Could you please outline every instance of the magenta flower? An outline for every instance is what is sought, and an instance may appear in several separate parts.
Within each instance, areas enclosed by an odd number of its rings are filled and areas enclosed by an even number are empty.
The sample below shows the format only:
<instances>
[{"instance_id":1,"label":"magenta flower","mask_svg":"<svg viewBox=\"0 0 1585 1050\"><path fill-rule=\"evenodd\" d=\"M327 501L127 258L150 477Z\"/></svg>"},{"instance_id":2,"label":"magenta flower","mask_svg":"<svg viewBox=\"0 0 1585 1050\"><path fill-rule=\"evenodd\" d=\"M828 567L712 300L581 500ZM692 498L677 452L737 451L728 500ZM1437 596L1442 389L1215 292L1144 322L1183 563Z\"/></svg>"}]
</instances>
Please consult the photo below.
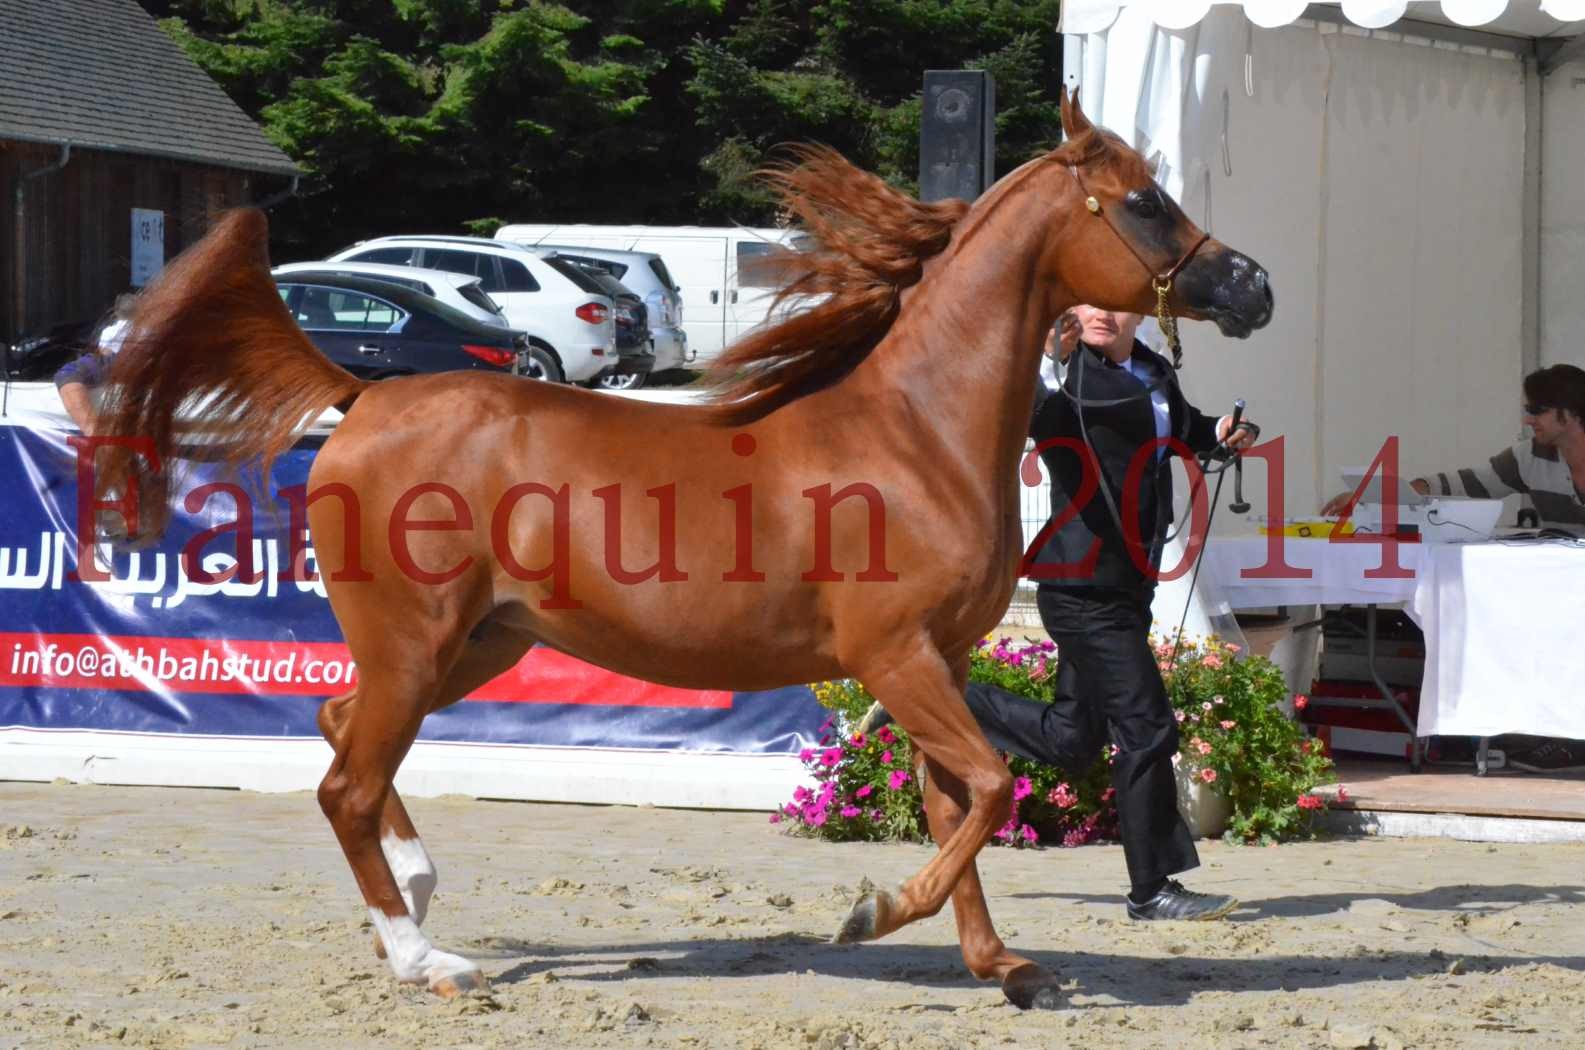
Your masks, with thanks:
<instances>
[{"instance_id":1,"label":"magenta flower","mask_svg":"<svg viewBox=\"0 0 1585 1050\"><path fill-rule=\"evenodd\" d=\"M842 756L842 752L840 748L829 748L821 752L820 761L823 765L830 766L835 766L840 760Z\"/></svg>"},{"instance_id":2,"label":"magenta flower","mask_svg":"<svg viewBox=\"0 0 1585 1050\"><path fill-rule=\"evenodd\" d=\"M794 789L793 800L799 803L805 802L810 798L811 794L807 787L801 786Z\"/></svg>"},{"instance_id":3,"label":"magenta flower","mask_svg":"<svg viewBox=\"0 0 1585 1050\"><path fill-rule=\"evenodd\" d=\"M880 743L884 745L891 745L896 739L895 734L890 730L889 726L883 726L875 733L875 739Z\"/></svg>"},{"instance_id":4,"label":"magenta flower","mask_svg":"<svg viewBox=\"0 0 1585 1050\"><path fill-rule=\"evenodd\" d=\"M801 762L807 764L813 760L815 755L814 749L805 747L800 751L798 757Z\"/></svg>"},{"instance_id":5,"label":"magenta flower","mask_svg":"<svg viewBox=\"0 0 1585 1050\"><path fill-rule=\"evenodd\" d=\"M864 784L855 791L856 798L867 798L873 791L873 786L869 784Z\"/></svg>"},{"instance_id":6,"label":"magenta flower","mask_svg":"<svg viewBox=\"0 0 1585 1050\"><path fill-rule=\"evenodd\" d=\"M845 819L851 819L862 813L862 809L856 806L846 805L841 808L840 815Z\"/></svg>"},{"instance_id":7,"label":"magenta flower","mask_svg":"<svg viewBox=\"0 0 1585 1050\"><path fill-rule=\"evenodd\" d=\"M905 784L909 782L912 778L910 772L903 770L893 770L888 777L888 785L889 789L894 791L899 789Z\"/></svg>"},{"instance_id":8,"label":"magenta flower","mask_svg":"<svg viewBox=\"0 0 1585 1050\"><path fill-rule=\"evenodd\" d=\"M1025 824L1021 827L1020 831L1025 841L1032 844L1038 842L1038 834L1032 826Z\"/></svg>"},{"instance_id":9,"label":"magenta flower","mask_svg":"<svg viewBox=\"0 0 1585 1050\"><path fill-rule=\"evenodd\" d=\"M851 738L851 744L857 748L861 748L865 746L866 742L866 738L864 734L860 732L855 732Z\"/></svg>"},{"instance_id":10,"label":"magenta flower","mask_svg":"<svg viewBox=\"0 0 1585 1050\"><path fill-rule=\"evenodd\" d=\"M1013 798L1015 802L1024 799L1033 793L1033 788L1032 783L1028 777L1019 777L1014 781L1013 794Z\"/></svg>"},{"instance_id":11,"label":"magenta flower","mask_svg":"<svg viewBox=\"0 0 1585 1050\"><path fill-rule=\"evenodd\" d=\"M888 765L893 761L893 752L888 749L881 756L881 760L883 764Z\"/></svg>"},{"instance_id":12,"label":"magenta flower","mask_svg":"<svg viewBox=\"0 0 1585 1050\"><path fill-rule=\"evenodd\" d=\"M816 827L822 826L827 821L828 815L827 811L824 807L819 807L806 812L803 817L808 825Z\"/></svg>"}]
</instances>

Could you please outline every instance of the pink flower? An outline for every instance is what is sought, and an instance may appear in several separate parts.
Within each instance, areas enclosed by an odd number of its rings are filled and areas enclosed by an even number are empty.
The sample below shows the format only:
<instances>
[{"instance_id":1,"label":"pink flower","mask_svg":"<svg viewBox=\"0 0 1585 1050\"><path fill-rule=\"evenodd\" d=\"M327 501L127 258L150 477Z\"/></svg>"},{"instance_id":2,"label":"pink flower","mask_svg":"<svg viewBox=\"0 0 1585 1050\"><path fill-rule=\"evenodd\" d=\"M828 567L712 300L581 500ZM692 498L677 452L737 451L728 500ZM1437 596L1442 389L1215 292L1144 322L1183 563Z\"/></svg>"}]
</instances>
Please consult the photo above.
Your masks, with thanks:
<instances>
[{"instance_id":1,"label":"pink flower","mask_svg":"<svg viewBox=\"0 0 1585 1050\"><path fill-rule=\"evenodd\" d=\"M1038 834L1032 826L1025 824L1020 827L1020 832L1025 841L1032 844L1038 842Z\"/></svg>"},{"instance_id":2,"label":"pink flower","mask_svg":"<svg viewBox=\"0 0 1585 1050\"><path fill-rule=\"evenodd\" d=\"M888 781L888 785L889 789L894 791L899 789L912 779L910 772L903 770L894 770L889 774Z\"/></svg>"},{"instance_id":3,"label":"pink flower","mask_svg":"<svg viewBox=\"0 0 1585 1050\"><path fill-rule=\"evenodd\" d=\"M826 766L835 766L840 760L842 756L842 752L840 748L828 748L821 753L820 758L820 762Z\"/></svg>"},{"instance_id":4,"label":"pink flower","mask_svg":"<svg viewBox=\"0 0 1585 1050\"><path fill-rule=\"evenodd\" d=\"M1296 801L1299 808L1306 810L1318 810L1324 808L1324 802L1319 796L1307 793L1299 795Z\"/></svg>"},{"instance_id":5,"label":"pink flower","mask_svg":"<svg viewBox=\"0 0 1585 1050\"><path fill-rule=\"evenodd\" d=\"M864 747L867 741L865 735L861 732L855 732L850 738L852 746L859 748Z\"/></svg>"},{"instance_id":6,"label":"pink flower","mask_svg":"<svg viewBox=\"0 0 1585 1050\"><path fill-rule=\"evenodd\" d=\"M1029 777L1018 777L1015 781L1013 791L1013 798L1015 802L1027 797L1033 793L1033 787Z\"/></svg>"},{"instance_id":7,"label":"pink flower","mask_svg":"<svg viewBox=\"0 0 1585 1050\"><path fill-rule=\"evenodd\" d=\"M1225 643L1224 648L1230 653L1236 654L1241 651L1241 647L1239 645L1232 643Z\"/></svg>"},{"instance_id":8,"label":"pink flower","mask_svg":"<svg viewBox=\"0 0 1585 1050\"><path fill-rule=\"evenodd\" d=\"M869 784L864 784L855 791L856 798L867 798L873 791L873 786Z\"/></svg>"},{"instance_id":9,"label":"pink flower","mask_svg":"<svg viewBox=\"0 0 1585 1050\"><path fill-rule=\"evenodd\" d=\"M859 807L849 805L841 807L840 814L844 819L851 819L861 814L863 810Z\"/></svg>"},{"instance_id":10,"label":"pink flower","mask_svg":"<svg viewBox=\"0 0 1585 1050\"><path fill-rule=\"evenodd\" d=\"M1100 801L1105 802L1111 801L1116 796L1116 791L1114 787L1107 787L1100 796Z\"/></svg>"},{"instance_id":11,"label":"pink flower","mask_svg":"<svg viewBox=\"0 0 1585 1050\"><path fill-rule=\"evenodd\" d=\"M1219 723L1224 730L1229 730L1236 727L1236 721L1228 720L1224 720Z\"/></svg>"},{"instance_id":12,"label":"pink flower","mask_svg":"<svg viewBox=\"0 0 1585 1050\"><path fill-rule=\"evenodd\" d=\"M1216 770L1209 768L1201 770L1200 776L1203 782L1208 783L1212 783L1216 781L1217 777Z\"/></svg>"},{"instance_id":13,"label":"pink flower","mask_svg":"<svg viewBox=\"0 0 1585 1050\"><path fill-rule=\"evenodd\" d=\"M807 801L811 794L807 787L801 786L794 789L793 800L800 803Z\"/></svg>"},{"instance_id":14,"label":"pink flower","mask_svg":"<svg viewBox=\"0 0 1585 1050\"><path fill-rule=\"evenodd\" d=\"M814 759L815 753L812 748L803 748L799 753L798 757L801 762L807 764Z\"/></svg>"},{"instance_id":15,"label":"pink flower","mask_svg":"<svg viewBox=\"0 0 1585 1050\"><path fill-rule=\"evenodd\" d=\"M881 821L884 817L884 810L877 808L875 808L870 811L870 818L875 821Z\"/></svg>"},{"instance_id":16,"label":"pink flower","mask_svg":"<svg viewBox=\"0 0 1585 1050\"><path fill-rule=\"evenodd\" d=\"M882 763L888 765L893 761L893 752L888 749L881 756Z\"/></svg>"},{"instance_id":17,"label":"pink flower","mask_svg":"<svg viewBox=\"0 0 1585 1050\"><path fill-rule=\"evenodd\" d=\"M1304 695L1300 694L1295 696L1294 703L1295 710L1301 711L1305 710L1308 705L1308 700Z\"/></svg>"},{"instance_id":18,"label":"pink flower","mask_svg":"<svg viewBox=\"0 0 1585 1050\"><path fill-rule=\"evenodd\" d=\"M1207 742L1201 740L1196 743L1196 750L1202 755L1208 755L1212 750L1211 745Z\"/></svg>"},{"instance_id":19,"label":"pink flower","mask_svg":"<svg viewBox=\"0 0 1585 1050\"><path fill-rule=\"evenodd\" d=\"M1214 653L1209 653L1204 656L1202 661L1205 666L1216 670L1222 666L1222 662L1219 656Z\"/></svg>"},{"instance_id":20,"label":"pink flower","mask_svg":"<svg viewBox=\"0 0 1585 1050\"><path fill-rule=\"evenodd\" d=\"M875 733L875 739L880 743L884 745L889 745L896 740L895 734L890 730L889 726L883 726Z\"/></svg>"},{"instance_id":21,"label":"pink flower","mask_svg":"<svg viewBox=\"0 0 1585 1050\"><path fill-rule=\"evenodd\" d=\"M827 810L823 807L815 807L805 812L804 819L808 825L816 827L822 826L827 821L828 815Z\"/></svg>"},{"instance_id":22,"label":"pink flower","mask_svg":"<svg viewBox=\"0 0 1585 1050\"><path fill-rule=\"evenodd\" d=\"M1174 714L1175 720L1179 723L1184 722L1187 716L1185 712L1181 711L1176 711Z\"/></svg>"},{"instance_id":23,"label":"pink flower","mask_svg":"<svg viewBox=\"0 0 1585 1050\"><path fill-rule=\"evenodd\" d=\"M1070 785L1064 782L1059 784L1050 791L1047 796L1047 801L1052 804L1063 809L1069 808L1079 801L1078 797L1071 789Z\"/></svg>"},{"instance_id":24,"label":"pink flower","mask_svg":"<svg viewBox=\"0 0 1585 1050\"><path fill-rule=\"evenodd\" d=\"M1206 702L1202 702L1202 710L1209 712L1213 709L1213 704L1207 700Z\"/></svg>"},{"instance_id":25,"label":"pink flower","mask_svg":"<svg viewBox=\"0 0 1585 1050\"><path fill-rule=\"evenodd\" d=\"M782 819L782 814L779 812L773 812L769 817L769 822L773 824L780 823Z\"/></svg>"},{"instance_id":26,"label":"pink flower","mask_svg":"<svg viewBox=\"0 0 1585 1050\"><path fill-rule=\"evenodd\" d=\"M1337 792L1337 798L1339 802L1347 802L1350 798L1350 794L1345 786L1339 785Z\"/></svg>"}]
</instances>

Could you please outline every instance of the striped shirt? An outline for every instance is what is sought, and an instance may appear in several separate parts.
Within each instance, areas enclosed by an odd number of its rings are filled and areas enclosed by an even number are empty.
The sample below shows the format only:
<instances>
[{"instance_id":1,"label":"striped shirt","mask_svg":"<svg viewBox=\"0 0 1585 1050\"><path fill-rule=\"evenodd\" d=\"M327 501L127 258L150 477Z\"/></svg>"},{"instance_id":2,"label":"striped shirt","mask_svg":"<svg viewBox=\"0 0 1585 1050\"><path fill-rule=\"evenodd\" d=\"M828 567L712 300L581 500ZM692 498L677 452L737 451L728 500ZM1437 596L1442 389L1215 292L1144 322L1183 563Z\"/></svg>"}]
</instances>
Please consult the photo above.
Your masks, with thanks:
<instances>
[{"instance_id":1,"label":"striped shirt","mask_svg":"<svg viewBox=\"0 0 1585 1050\"><path fill-rule=\"evenodd\" d=\"M1426 477L1432 495L1459 496L1474 498L1499 498L1516 493L1528 495L1543 525L1577 529L1585 524L1585 497L1575 488L1570 469L1556 448L1539 446L1532 441L1522 441L1492 457L1487 466L1460 469L1453 473L1440 473Z\"/></svg>"}]
</instances>

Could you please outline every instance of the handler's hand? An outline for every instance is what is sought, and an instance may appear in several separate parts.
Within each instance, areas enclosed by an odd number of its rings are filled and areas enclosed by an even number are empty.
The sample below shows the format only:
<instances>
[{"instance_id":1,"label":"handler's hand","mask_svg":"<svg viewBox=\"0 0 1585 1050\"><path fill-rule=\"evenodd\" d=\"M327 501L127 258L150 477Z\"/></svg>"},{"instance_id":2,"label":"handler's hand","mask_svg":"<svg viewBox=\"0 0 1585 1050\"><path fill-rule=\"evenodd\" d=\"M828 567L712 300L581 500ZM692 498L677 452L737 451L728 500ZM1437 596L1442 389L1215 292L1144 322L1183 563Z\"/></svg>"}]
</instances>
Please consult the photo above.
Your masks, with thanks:
<instances>
[{"instance_id":1,"label":"handler's hand","mask_svg":"<svg viewBox=\"0 0 1585 1050\"><path fill-rule=\"evenodd\" d=\"M1353 492L1341 492L1330 499L1321 507L1321 516L1326 517L1334 517L1340 515L1349 501L1353 496ZM1422 495L1428 495L1430 491L1429 483L1419 477L1408 482L1414 491Z\"/></svg>"},{"instance_id":2,"label":"handler's hand","mask_svg":"<svg viewBox=\"0 0 1585 1050\"><path fill-rule=\"evenodd\" d=\"M1221 417L1218 421L1216 431L1218 440L1224 443L1229 449L1237 450L1245 448L1252 444L1255 432L1242 426L1230 438L1229 431L1233 418L1229 415ZM1241 422L1254 423L1246 418Z\"/></svg>"}]
</instances>

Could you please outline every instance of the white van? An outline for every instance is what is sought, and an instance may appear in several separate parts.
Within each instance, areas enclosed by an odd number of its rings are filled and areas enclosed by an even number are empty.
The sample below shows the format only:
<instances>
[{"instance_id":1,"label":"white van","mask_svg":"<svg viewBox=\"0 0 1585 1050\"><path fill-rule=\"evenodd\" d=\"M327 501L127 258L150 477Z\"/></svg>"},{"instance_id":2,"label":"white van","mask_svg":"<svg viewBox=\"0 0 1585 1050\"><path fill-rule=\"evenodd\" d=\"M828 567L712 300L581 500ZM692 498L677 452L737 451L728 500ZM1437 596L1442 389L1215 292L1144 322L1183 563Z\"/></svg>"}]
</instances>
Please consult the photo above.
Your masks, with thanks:
<instances>
[{"instance_id":1,"label":"white van","mask_svg":"<svg viewBox=\"0 0 1585 1050\"><path fill-rule=\"evenodd\" d=\"M765 320L776 289L766 273L757 271L752 263L782 245L793 247L807 235L797 231L776 228L621 226L577 224L511 224L496 230L495 239L532 246L540 245L577 246L649 252L661 255L683 301L683 324L689 348L701 363L708 363L729 343Z\"/></svg>"}]
</instances>

